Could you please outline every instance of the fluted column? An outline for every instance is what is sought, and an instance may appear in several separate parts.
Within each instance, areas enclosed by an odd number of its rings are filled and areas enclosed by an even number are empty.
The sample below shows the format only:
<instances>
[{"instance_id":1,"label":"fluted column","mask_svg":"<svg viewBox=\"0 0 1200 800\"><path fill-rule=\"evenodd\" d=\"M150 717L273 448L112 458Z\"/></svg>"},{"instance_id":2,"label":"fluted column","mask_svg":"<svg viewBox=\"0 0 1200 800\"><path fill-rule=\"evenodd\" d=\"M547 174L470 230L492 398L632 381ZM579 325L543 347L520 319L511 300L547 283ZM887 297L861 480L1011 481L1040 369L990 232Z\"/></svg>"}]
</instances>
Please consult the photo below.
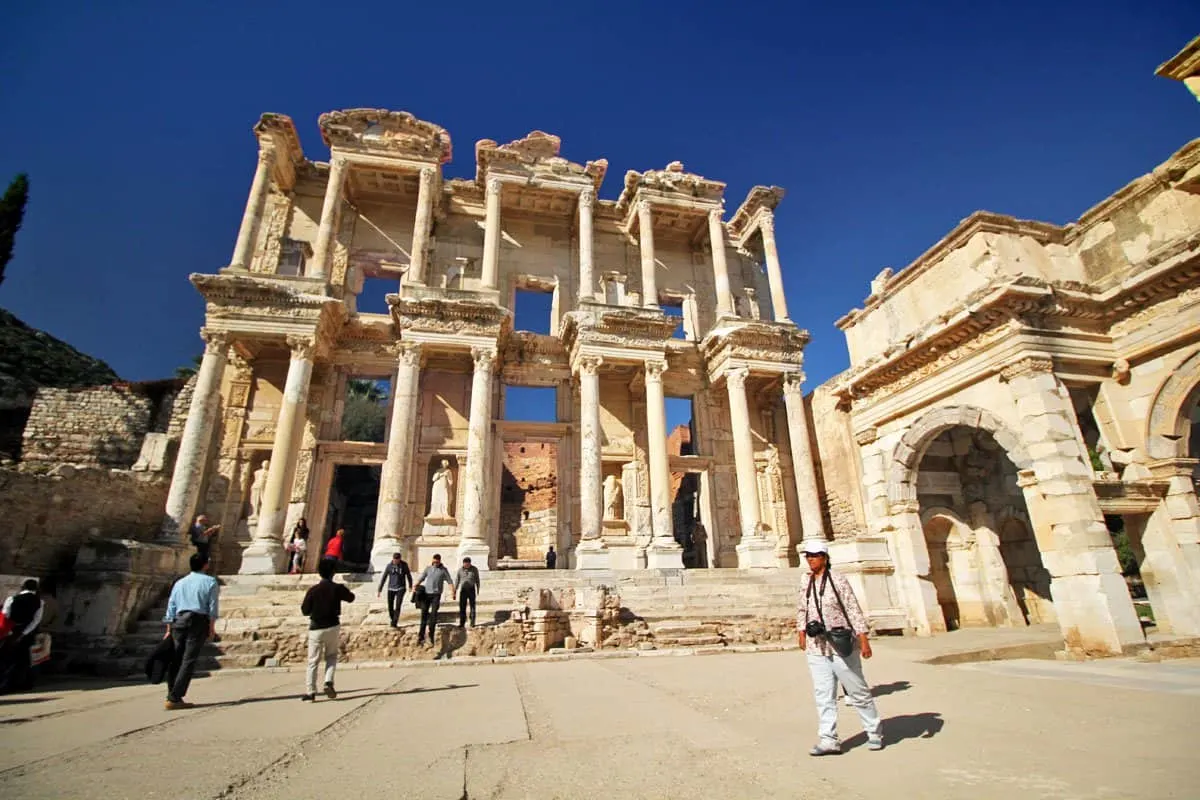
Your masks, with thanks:
<instances>
[{"instance_id":1,"label":"fluted column","mask_svg":"<svg viewBox=\"0 0 1200 800\"><path fill-rule=\"evenodd\" d=\"M372 571L380 571L389 563L393 553L401 551L403 537L401 532L412 469L412 451L417 422L416 415L418 402L421 349L419 344L402 342L397 346L398 366L394 390L386 459L383 466L371 559Z\"/></svg>"},{"instance_id":2,"label":"fluted column","mask_svg":"<svg viewBox=\"0 0 1200 800\"><path fill-rule=\"evenodd\" d=\"M265 486L262 493L261 508L251 543L244 553L240 574L271 574L281 572L285 559L282 543L284 525L300 440L300 427L311 381L315 343L312 338L292 336L287 339L291 355L283 396L277 421Z\"/></svg>"},{"instance_id":3,"label":"fluted column","mask_svg":"<svg viewBox=\"0 0 1200 800\"><path fill-rule=\"evenodd\" d=\"M802 541L826 540L827 534L824 525L811 445L810 429L803 399L802 384L804 377L802 373L788 373L784 379L783 390L794 474L802 528Z\"/></svg>"},{"instance_id":4,"label":"fluted column","mask_svg":"<svg viewBox=\"0 0 1200 800\"><path fill-rule=\"evenodd\" d=\"M724 232L721 209L712 209L708 215L709 232L712 254L715 287L717 296L717 307L718 315L734 315L734 307L727 267Z\"/></svg>"},{"instance_id":5,"label":"fluted column","mask_svg":"<svg viewBox=\"0 0 1200 800\"><path fill-rule=\"evenodd\" d=\"M645 387L647 418L647 438L651 509L653 537L646 554L648 568L682 568L682 549L674 539L670 472L666 438L667 438L663 374L667 365L665 361L646 361L645 366Z\"/></svg>"},{"instance_id":6,"label":"fluted column","mask_svg":"<svg viewBox=\"0 0 1200 800\"><path fill-rule=\"evenodd\" d=\"M767 268L767 274L771 297L774 317L776 321L785 321L789 320L784 290L781 268L774 235L773 216L765 215L760 220L759 225Z\"/></svg>"},{"instance_id":7,"label":"fluted column","mask_svg":"<svg viewBox=\"0 0 1200 800\"><path fill-rule=\"evenodd\" d=\"M490 447L492 380L497 351L494 347L478 347L471 350L474 363L468 427L467 458L462 513L462 531L458 554L459 558L471 556L473 565L481 569L488 569L489 546L486 540L486 492L490 491L491 484L487 477L488 454Z\"/></svg>"},{"instance_id":8,"label":"fluted column","mask_svg":"<svg viewBox=\"0 0 1200 800\"><path fill-rule=\"evenodd\" d=\"M428 243L429 239L433 200L433 186L436 172L432 166L420 169L417 205L410 257L410 265L406 278L407 283L423 285L425 281Z\"/></svg>"},{"instance_id":9,"label":"fluted column","mask_svg":"<svg viewBox=\"0 0 1200 800\"><path fill-rule=\"evenodd\" d=\"M329 177L325 192L317 238L314 248L310 277L324 278L327 274L327 264L335 231L335 225L342 200L347 161L344 157L338 156L331 159Z\"/></svg>"},{"instance_id":10,"label":"fluted column","mask_svg":"<svg viewBox=\"0 0 1200 800\"><path fill-rule=\"evenodd\" d=\"M651 207L648 201L642 200L638 204L641 270L643 297L643 307L659 309L658 295L656 280L656 271Z\"/></svg>"},{"instance_id":11,"label":"fluted column","mask_svg":"<svg viewBox=\"0 0 1200 800\"><path fill-rule=\"evenodd\" d=\"M579 300L595 300L595 285L593 256L593 214L595 198L595 191L589 187L581 192L579 199L579 261L580 265L579 288Z\"/></svg>"},{"instance_id":12,"label":"fluted column","mask_svg":"<svg viewBox=\"0 0 1200 800\"><path fill-rule=\"evenodd\" d=\"M220 385L226 362L229 338L227 333L202 329L201 335L205 342L205 351L198 372L165 506L165 514L160 530L160 539L172 543L182 542L196 508L216 416Z\"/></svg>"},{"instance_id":13,"label":"fluted column","mask_svg":"<svg viewBox=\"0 0 1200 800\"><path fill-rule=\"evenodd\" d=\"M269 178L276 156L274 148L268 147L260 150L256 169L231 261L230 268L242 270L248 269L253 253L253 247L258 231L266 195Z\"/></svg>"},{"instance_id":14,"label":"fluted column","mask_svg":"<svg viewBox=\"0 0 1200 800\"><path fill-rule=\"evenodd\" d=\"M495 289L497 285L499 250L501 227L500 213L501 191L502 187L500 180L493 178L487 181L486 188L486 206L485 229L482 270L482 284L485 289Z\"/></svg>"},{"instance_id":15,"label":"fluted column","mask_svg":"<svg viewBox=\"0 0 1200 800\"><path fill-rule=\"evenodd\" d=\"M745 385L750 371L745 367L736 367L726 373L726 384L730 408L730 425L733 436L741 529L741 539L736 548L740 568L775 566L774 547L762 536L762 529L757 470L755 465L751 423Z\"/></svg>"},{"instance_id":16,"label":"fluted column","mask_svg":"<svg viewBox=\"0 0 1200 800\"><path fill-rule=\"evenodd\" d=\"M580 424L581 456L580 464L581 540L576 550L575 564L578 569L600 569L610 567L608 553L602 537L603 504L602 485L602 432L600 422L599 370L603 359L593 356L584 356L579 359L578 370L580 389Z\"/></svg>"}]
</instances>

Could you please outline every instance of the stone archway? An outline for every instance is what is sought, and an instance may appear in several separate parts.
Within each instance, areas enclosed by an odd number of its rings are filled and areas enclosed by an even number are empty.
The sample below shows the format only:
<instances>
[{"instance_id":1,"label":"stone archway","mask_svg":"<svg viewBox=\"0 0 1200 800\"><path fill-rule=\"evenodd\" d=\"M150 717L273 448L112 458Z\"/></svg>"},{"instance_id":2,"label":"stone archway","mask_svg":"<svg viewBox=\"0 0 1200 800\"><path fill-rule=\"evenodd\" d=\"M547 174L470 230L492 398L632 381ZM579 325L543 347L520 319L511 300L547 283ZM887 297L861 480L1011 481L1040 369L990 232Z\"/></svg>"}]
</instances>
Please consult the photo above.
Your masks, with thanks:
<instances>
[{"instance_id":1,"label":"stone archway","mask_svg":"<svg viewBox=\"0 0 1200 800\"><path fill-rule=\"evenodd\" d=\"M1190 433L1192 425L1192 411L1200 401L1200 350L1197 350L1180 364L1164 382L1155 396L1147 422L1147 456L1152 459L1163 459L1188 457Z\"/></svg>"}]
</instances>

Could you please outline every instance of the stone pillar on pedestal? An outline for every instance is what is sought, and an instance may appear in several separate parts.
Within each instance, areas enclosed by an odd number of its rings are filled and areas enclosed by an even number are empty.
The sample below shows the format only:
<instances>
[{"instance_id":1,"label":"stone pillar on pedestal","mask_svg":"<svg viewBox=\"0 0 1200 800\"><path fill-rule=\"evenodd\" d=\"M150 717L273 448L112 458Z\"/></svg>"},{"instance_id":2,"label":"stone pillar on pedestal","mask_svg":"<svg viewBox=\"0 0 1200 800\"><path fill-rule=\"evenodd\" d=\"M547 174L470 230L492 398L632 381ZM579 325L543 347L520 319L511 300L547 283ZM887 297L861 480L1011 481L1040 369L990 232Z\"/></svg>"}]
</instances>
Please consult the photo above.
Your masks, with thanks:
<instances>
[{"instance_id":1,"label":"stone pillar on pedestal","mask_svg":"<svg viewBox=\"0 0 1200 800\"><path fill-rule=\"evenodd\" d=\"M715 287L717 296L717 308L718 316L734 315L734 304L729 282L722 217L722 210L718 208L708 212L709 231L712 254Z\"/></svg>"},{"instance_id":2,"label":"stone pillar on pedestal","mask_svg":"<svg viewBox=\"0 0 1200 800\"><path fill-rule=\"evenodd\" d=\"M644 200L638 203L640 254L642 289L642 305L647 308L659 309L659 305L656 278L656 269L651 204Z\"/></svg>"},{"instance_id":3,"label":"stone pillar on pedestal","mask_svg":"<svg viewBox=\"0 0 1200 800\"><path fill-rule=\"evenodd\" d=\"M406 283L423 285L425 281L427 262L427 255L433 204L435 170L432 166L420 169L417 205L410 257L410 266L406 276Z\"/></svg>"},{"instance_id":4,"label":"stone pillar on pedestal","mask_svg":"<svg viewBox=\"0 0 1200 800\"><path fill-rule=\"evenodd\" d=\"M784 376L783 390L794 475L802 527L802 542L796 549L803 554L803 542L810 540L827 540L811 445L810 428L804 404L802 385L804 378L803 373L793 372Z\"/></svg>"},{"instance_id":5,"label":"stone pillar on pedestal","mask_svg":"<svg viewBox=\"0 0 1200 800\"><path fill-rule=\"evenodd\" d=\"M751 423L745 386L750 370L746 367L735 367L726 372L726 384L730 408L730 425L733 435L741 528L741 539L736 548L740 568L765 567L776 566L774 547L763 535L760 514L757 471L755 465Z\"/></svg>"},{"instance_id":6,"label":"stone pillar on pedestal","mask_svg":"<svg viewBox=\"0 0 1200 800\"><path fill-rule=\"evenodd\" d=\"M309 277L326 278L329 256L331 251L337 218L341 207L347 161L345 157L336 156L331 159L328 181L324 198L317 237L314 247L312 266Z\"/></svg>"},{"instance_id":7,"label":"stone pillar on pedestal","mask_svg":"<svg viewBox=\"0 0 1200 800\"><path fill-rule=\"evenodd\" d=\"M674 540L672 499L670 494L671 482L666 437L665 399L662 376L667 366L666 361L645 361L645 377L650 495L653 537L646 551L646 564L648 568L682 568L682 547Z\"/></svg>"},{"instance_id":8,"label":"stone pillar on pedestal","mask_svg":"<svg viewBox=\"0 0 1200 800\"><path fill-rule=\"evenodd\" d=\"M580 300L594 300L596 288L595 284L593 258L593 214L595 199L595 190L589 187L581 192L578 205L579 217L579 262L580 272L578 293Z\"/></svg>"},{"instance_id":9,"label":"stone pillar on pedestal","mask_svg":"<svg viewBox=\"0 0 1200 800\"><path fill-rule=\"evenodd\" d=\"M1127 647L1144 644L1145 638L1134 610L1092 483L1092 469L1087 462L1067 389L1059 382L1048 355L1024 358L1001 371L1001 379L1009 384L1016 406L1024 441L1030 453L1040 453L1032 462L1032 474L1022 487L1043 561L1052 578L1051 590L1055 609L1069 650L1090 654L1119 654Z\"/></svg>"},{"instance_id":10,"label":"stone pillar on pedestal","mask_svg":"<svg viewBox=\"0 0 1200 800\"><path fill-rule=\"evenodd\" d=\"M168 543L185 543L203 481L209 446L212 438L221 381L226 362L229 340L227 333L202 329L201 334L206 344L182 436L165 507L165 514L160 530L159 539Z\"/></svg>"},{"instance_id":11,"label":"stone pillar on pedestal","mask_svg":"<svg viewBox=\"0 0 1200 800\"><path fill-rule=\"evenodd\" d=\"M767 274L771 297L774 317L776 321L789 321L784 289L781 268L774 235L773 216L769 214L764 214L759 223L767 269Z\"/></svg>"},{"instance_id":12,"label":"stone pillar on pedestal","mask_svg":"<svg viewBox=\"0 0 1200 800\"><path fill-rule=\"evenodd\" d=\"M580 464L581 540L576 549L576 569L604 569L610 566L609 553L602 537L603 499L601 490L602 470L599 382L598 371L603 359L595 356L583 356L579 358L581 457Z\"/></svg>"},{"instance_id":13,"label":"stone pillar on pedestal","mask_svg":"<svg viewBox=\"0 0 1200 800\"><path fill-rule=\"evenodd\" d=\"M481 281L484 289L495 289L497 285L499 250L501 229L500 210L502 184L500 180L491 177L486 183L486 207L485 230L481 274Z\"/></svg>"},{"instance_id":14,"label":"stone pillar on pedestal","mask_svg":"<svg viewBox=\"0 0 1200 800\"><path fill-rule=\"evenodd\" d=\"M372 571L381 571L390 561L393 553L403 551L403 533L400 528L405 516L406 501L410 490L409 480L412 474L412 453L417 424L416 414L418 404L421 349L419 344L402 342L397 345L398 368L394 391L386 460L383 465L375 528L375 536L371 554Z\"/></svg>"},{"instance_id":15,"label":"stone pillar on pedestal","mask_svg":"<svg viewBox=\"0 0 1200 800\"><path fill-rule=\"evenodd\" d=\"M490 490L487 469L490 446L492 379L497 352L494 347L476 347L471 350L474 365L469 414L466 471L462 509L462 529L458 558L470 557L474 566L481 570L487 570L490 550L487 540L485 513L488 504L484 494Z\"/></svg>"},{"instance_id":16,"label":"stone pillar on pedestal","mask_svg":"<svg viewBox=\"0 0 1200 800\"><path fill-rule=\"evenodd\" d=\"M265 147L259 151L257 166L229 268L240 270L246 270L250 264L262 214L271 170L275 162L276 154L273 147Z\"/></svg>"},{"instance_id":17,"label":"stone pillar on pedestal","mask_svg":"<svg viewBox=\"0 0 1200 800\"><path fill-rule=\"evenodd\" d=\"M282 571L286 559L282 543L286 510L294 475L295 463L299 448L302 412L306 404L312 372L315 343L312 338L292 336L286 340L292 352L273 443L265 486L262 494L261 509L251 543L243 555L240 574L274 574Z\"/></svg>"}]
</instances>

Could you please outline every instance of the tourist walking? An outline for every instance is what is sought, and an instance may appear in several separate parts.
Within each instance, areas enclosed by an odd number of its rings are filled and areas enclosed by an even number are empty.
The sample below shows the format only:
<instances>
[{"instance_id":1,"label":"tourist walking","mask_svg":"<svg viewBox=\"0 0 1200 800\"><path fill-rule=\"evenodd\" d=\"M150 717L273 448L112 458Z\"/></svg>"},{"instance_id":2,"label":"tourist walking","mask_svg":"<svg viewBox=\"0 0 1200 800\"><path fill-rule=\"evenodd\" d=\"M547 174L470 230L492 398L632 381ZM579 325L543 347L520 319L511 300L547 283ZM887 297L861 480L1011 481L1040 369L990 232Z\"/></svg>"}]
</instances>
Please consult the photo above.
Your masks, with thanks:
<instances>
[{"instance_id":1,"label":"tourist walking","mask_svg":"<svg viewBox=\"0 0 1200 800\"><path fill-rule=\"evenodd\" d=\"M819 756L841 753L841 745L837 733L837 692L839 681L845 690L848 704L857 710L868 739L868 750L881 750L883 746L881 723L870 689L863 675L862 660L872 657L867 622L852 588L846 578L829 570L828 545L823 541L809 541L802 543L809 573L803 584L804 592L800 600L797 623L799 647L806 652L818 717L818 742L810 751L810 755Z\"/></svg>"},{"instance_id":2,"label":"tourist walking","mask_svg":"<svg viewBox=\"0 0 1200 800\"><path fill-rule=\"evenodd\" d=\"M464 628L467 620L467 609L468 603L470 608L470 626L475 628L476 620L476 607L477 595L481 585L479 570L473 565L469 556L462 559L462 565L455 575L454 583L457 588L459 607L459 628Z\"/></svg>"},{"instance_id":3,"label":"tourist walking","mask_svg":"<svg viewBox=\"0 0 1200 800\"><path fill-rule=\"evenodd\" d=\"M0 646L0 691L25 689L31 683L32 673L30 652L35 644L35 637L43 619L45 606L39 594L38 580L26 579L17 593L7 598L3 605L4 633Z\"/></svg>"},{"instance_id":4,"label":"tourist walking","mask_svg":"<svg viewBox=\"0 0 1200 800\"><path fill-rule=\"evenodd\" d=\"M190 557L190 574L176 581L171 590L164 620L168 625L164 638L173 638L174 656L167 670L166 683L168 688L165 706L168 711L193 707L185 699L192 679L197 659L204 644L215 632L215 623L218 617L219 587L217 580L210 573L210 560L206 554L198 552Z\"/></svg>"},{"instance_id":5,"label":"tourist walking","mask_svg":"<svg viewBox=\"0 0 1200 800\"><path fill-rule=\"evenodd\" d=\"M210 521L206 514L201 513L196 518L190 530L190 540L198 553L211 559L211 547L212 541L217 535L221 529L220 525L210 525Z\"/></svg>"},{"instance_id":6,"label":"tourist walking","mask_svg":"<svg viewBox=\"0 0 1200 800\"><path fill-rule=\"evenodd\" d=\"M430 646L432 646L436 630L438 612L440 608L441 596L444 586L449 583L452 590L452 600L455 596L455 585L448 570L442 563L440 554L435 554L430 565L425 568L417 579L414 595L423 594L424 598L422 602L418 645L424 645L426 632L428 628Z\"/></svg>"},{"instance_id":7,"label":"tourist walking","mask_svg":"<svg viewBox=\"0 0 1200 800\"><path fill-rule=\"evenodd\" d=\"M340 634L340 607L342 602L353 602L356 596L344 584L334 583L335 562L324 558L318 565L319 583L308 590L301 604L302 613L310 618L308 637L307 675L306 693L301 697L302 701L315 701L318 669L323 653L325 666L324 677L324 695L333 700L337 695L334 685Z\"/></svg>"},{"instance_id":8,"label":"tourist walking","mask_svg":"<svg viewBox=\"0 0 1200 800\"><path fill-rule=\"evenodd\" d=\"M291 534L291 538L286 548L289 555L289 574L302 574L307 550L307 544L310 533L305 518L301 518L295 525Z\"/></svg>"},{"instance_id":9,"label":"tourist walking","mask_svg":"<svg viewBox=\"0 0 1200 800\"><path fill-rule=\"evenodd\" d=\"M550 545L545 555L546 569L554 569L556 564L557 556L554 546Z\"/></svg>"},{"instance_id":10,"label":"tourist walking","mask_svg":"<svg viewBox=\"0 0 1200 800\"><path fill-rule=\"evenodd\" d=\"M413 586L413 581L409 565L402 558L401 553L394 553L391 561L384 567L377 592L377 598L381 594L386 581L388 592L388 609L391 627L397 627L402 604L406 589L411 590Z\"/></svg>"}]
</instances>

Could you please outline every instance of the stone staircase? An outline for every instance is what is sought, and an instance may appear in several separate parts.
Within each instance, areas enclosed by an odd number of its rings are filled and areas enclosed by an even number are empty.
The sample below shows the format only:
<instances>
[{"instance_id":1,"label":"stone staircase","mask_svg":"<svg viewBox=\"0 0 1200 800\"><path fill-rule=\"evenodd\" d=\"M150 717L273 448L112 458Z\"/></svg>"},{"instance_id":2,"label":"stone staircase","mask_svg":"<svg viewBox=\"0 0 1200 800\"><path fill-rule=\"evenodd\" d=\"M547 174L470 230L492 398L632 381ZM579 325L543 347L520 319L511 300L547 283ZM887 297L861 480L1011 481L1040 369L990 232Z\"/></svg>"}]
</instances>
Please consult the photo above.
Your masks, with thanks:
<instances>
[{"instance_id":1,"label":"stone staircase","mask_svg":"<svg viewBox=\"0 0 1200 800\"><path fill-rule=\"evenodd\" d=\"M530 652L528 636L522 643L520 625L514 622L528 604L536 604L539 590L548 590L566 606L600 586L619 599L620 634L598 644L607 648L719 648L734 644L760 644L792 640L800 573L796 570L718 570L565 571L523 570L485 572L477 613L478 628L457 630L457 603L445 595L439 616L439 642L433 649L417 647L419 612L406 600L398 629L390 629L385 599L374 596L378 579L353 574L338 576L357 596L356 602L342 606L343 658L352 661L422 660L453 655L493 655L501 645L508 653ZM304 592L315 583L315 576L272 575L222 577L221 616L216 625L219 641L206 644L198 669L204 671L226 668L296 665L303 662L308 619L299 612ZM105 671L117 674L135 674L163 635L163 605L148 612L106 660Z\"/></svg>"}]
</instances>

